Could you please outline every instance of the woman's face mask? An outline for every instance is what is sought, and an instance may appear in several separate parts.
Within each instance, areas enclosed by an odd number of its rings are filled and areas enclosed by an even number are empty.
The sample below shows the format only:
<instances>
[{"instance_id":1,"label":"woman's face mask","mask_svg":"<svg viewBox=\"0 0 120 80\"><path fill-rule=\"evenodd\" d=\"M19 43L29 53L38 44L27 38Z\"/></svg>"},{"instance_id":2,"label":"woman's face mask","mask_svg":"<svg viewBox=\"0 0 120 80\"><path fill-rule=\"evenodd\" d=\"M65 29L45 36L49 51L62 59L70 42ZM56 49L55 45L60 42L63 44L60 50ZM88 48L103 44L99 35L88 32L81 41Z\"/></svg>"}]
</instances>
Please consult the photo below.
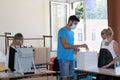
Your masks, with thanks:
<instances>
[{"instance_id":1,"label":"woman's face mask","mask_svg":"<svg viewBox=\"0 0 120 80\"><path fill-rule=\"evenodd\" d=\"M22 41L20 40L16 40L16 45L21 45L22 43Z\"/></svg>"},{"instance_id":2,"label":"woman's face mask","mask_svg":"<svg viewBox=\"0 0 120 80\"><path fill-rule=\"evenodd\" d=\"M106 39L104 39L103 42L108 42L108 40Z\"/></svg>"}]
</instances>

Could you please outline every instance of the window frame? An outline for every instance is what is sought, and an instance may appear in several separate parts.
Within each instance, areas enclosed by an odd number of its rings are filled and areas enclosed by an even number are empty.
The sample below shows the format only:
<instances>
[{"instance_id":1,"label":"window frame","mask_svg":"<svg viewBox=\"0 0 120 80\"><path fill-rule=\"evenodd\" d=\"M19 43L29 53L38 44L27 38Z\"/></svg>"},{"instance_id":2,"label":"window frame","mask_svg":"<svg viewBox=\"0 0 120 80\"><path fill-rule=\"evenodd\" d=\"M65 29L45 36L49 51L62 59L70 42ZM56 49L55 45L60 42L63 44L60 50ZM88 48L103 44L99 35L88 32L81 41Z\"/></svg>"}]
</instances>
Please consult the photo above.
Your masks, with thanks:
<instances>
[{"instance_id":1,"label":"window frame","mask_svg":"<svg viewBox=\"0 0 120 80\"><path fill-rule=\"evenodd\" d=\"M62 5L67 6L67 14L66 12L67 16L66 14L67 20L66 18L66 23L67 25L68 18L70 14L70 7L69 3L61 2L51 1L49 2L50 10L49 8L50 12L50 35L52 35L52 38L50 40L50 49L52 52L56 52L57 50L57 46L55 51L53 48L53 37L54 39L53 32L53 24L52 11L52 7L54 4L58 5Z\"/></svg>"}]
</instances>

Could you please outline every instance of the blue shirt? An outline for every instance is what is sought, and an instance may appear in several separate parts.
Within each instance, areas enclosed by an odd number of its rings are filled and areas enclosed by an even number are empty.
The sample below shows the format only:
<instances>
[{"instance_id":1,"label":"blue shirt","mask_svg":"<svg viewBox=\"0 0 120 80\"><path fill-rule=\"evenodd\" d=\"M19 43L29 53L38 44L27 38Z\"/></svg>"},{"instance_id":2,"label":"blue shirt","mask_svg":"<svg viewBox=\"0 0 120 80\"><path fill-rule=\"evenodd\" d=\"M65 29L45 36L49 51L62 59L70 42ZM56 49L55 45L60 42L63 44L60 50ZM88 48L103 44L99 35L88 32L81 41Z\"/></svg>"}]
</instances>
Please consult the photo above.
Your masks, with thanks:
<instances>
[{"instance_id":1,"label":"blue shirt","mask_svg":"<svg viewBox=\"0 0 120 80\"><path fill-rule=\"evenodd\" d=\"M69 29L65 26L66 27L61 28L58 33L58 43L57 52L57 56L58 60L74 60L74 49L68 48L64 48L61 41L61 38L66 38L67 43L73 45L74 43L74 32L73 31Z\"/></svg>"}]
</instances>

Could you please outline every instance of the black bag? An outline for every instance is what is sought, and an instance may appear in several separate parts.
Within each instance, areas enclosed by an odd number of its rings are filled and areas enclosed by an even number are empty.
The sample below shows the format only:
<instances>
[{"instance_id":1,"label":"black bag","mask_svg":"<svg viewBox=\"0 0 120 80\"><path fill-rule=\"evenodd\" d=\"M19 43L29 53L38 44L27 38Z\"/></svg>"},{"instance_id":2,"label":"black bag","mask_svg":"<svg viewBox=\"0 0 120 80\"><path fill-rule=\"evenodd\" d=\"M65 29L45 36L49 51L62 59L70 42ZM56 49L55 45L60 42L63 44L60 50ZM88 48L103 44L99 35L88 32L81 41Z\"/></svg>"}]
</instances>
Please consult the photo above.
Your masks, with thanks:
<instances>
[{"instance_id":1,"label":"black bag","mask_svg":"<svg viewBox=\"0 0 120 80\"><path fill-rule=\"evenodd\" d=\"M53 63L54 63L53 66L53 71L59 71L59 63L57 57L56 57Z\"/></svg>"},{"instance_id":2,"label":"black bag","mask_svg":"<svg viewBox=\"0 0 120 80\"><path fill-rule=\"evenodd\" d=\"M113 59L111 52L108 50L103 48L101 49L100 50L98 61L98 66L99 68L106 65L110 63ZM109 67L107 68L111 69L114 69L114 64Z\"/></svg>"},{"instance_id":3,"label":"black bag","mask_svg":"<svg viewBox=\"0 0 120 80\"><path fill-rule=\"evenodd\" d=\"M98 61L98 67L100 68L104 66L105 65L109 64L113 59L111 52L109 50L105 49L101 48L103 49L100 49L100 51ZM114 77L112 77L103 75L97 74L97 80L118 80ZM114 69L114 64L109 67L107 68L111 69Z\"/></svg>"}]
</instances>

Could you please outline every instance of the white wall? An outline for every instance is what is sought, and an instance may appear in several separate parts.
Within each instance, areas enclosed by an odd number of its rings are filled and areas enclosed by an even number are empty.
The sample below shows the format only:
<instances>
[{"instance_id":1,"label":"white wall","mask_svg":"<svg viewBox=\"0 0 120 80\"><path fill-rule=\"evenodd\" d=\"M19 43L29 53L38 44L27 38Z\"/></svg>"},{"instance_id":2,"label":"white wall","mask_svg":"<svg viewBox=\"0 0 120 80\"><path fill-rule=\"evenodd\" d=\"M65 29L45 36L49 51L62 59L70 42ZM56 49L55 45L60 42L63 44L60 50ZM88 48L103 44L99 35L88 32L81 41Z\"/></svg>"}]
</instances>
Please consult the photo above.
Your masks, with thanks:
<instances>
[{"instance_id":1,"label":"white wall","mask_svg":"<svg viewBox=\"0 0 120 80\"><path fill-rule=\"evenodd\" d=\"M81 0L49 0L51 1L62 2L71 3L76 2Z\"/></svg>"},{"instance_id":2,"label":"white wall","mask_svg":"<svg viewBox=\"0 0 120 80\"><path fill-rule=\"evenodd\" d=\"M13 35L18 32L22 33L24 36L25 37L42 37L44 35L50 35L49 17L49 0L0 0L0 35L4 34L6 32L11 32L12 34ZM4 44L2 40L4 39L2 38L0 38L0 50L4 50L3 49Z\"/></svg>"}]
</instances>

